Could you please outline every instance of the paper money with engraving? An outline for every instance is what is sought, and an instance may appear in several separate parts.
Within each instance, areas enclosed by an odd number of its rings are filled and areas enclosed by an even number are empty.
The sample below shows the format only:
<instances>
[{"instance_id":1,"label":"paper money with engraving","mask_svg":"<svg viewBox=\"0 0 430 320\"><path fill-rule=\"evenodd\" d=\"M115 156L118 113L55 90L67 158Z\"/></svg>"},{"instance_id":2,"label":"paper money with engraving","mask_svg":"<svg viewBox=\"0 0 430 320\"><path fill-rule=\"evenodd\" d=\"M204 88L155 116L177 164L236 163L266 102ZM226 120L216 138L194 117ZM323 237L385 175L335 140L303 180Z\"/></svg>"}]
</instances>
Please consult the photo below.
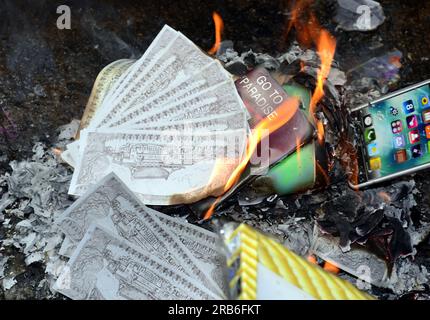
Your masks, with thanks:
<instances>
[{"instance_id":1,"label":"paper money with engraving","mask_svg":"<svg viewBox=\"0 0 430 320\"><path fill-rule=\"evenodd\" d=\"M122 75L130 69L135 61L131 59L122 59L113 62L104 68L98 75L92 89L90 97L88 101L81 120L80 124L79 131L85 128L89 125L91 120L99 107L110 91L109 90L113 89L114 85ZM78 133L78 139L79 137L79 132Z\"/></svg>"},{"instance_id":2,"label":"paper money with engraving","mask_svg":"<svg viewBox=\"0 0 430 320\"><path fill-rule=\"evenodd\" d=\"M163 225L171 229L172 231L191 252L197 259L204 269L209 272L212 279L214 279L223 292L227 292L228 288L226 281L227 277L224 273L226 261L225 260L225 256L221 250L222 246L219 242L220 240L218 235L214 233L181 220L177 218L173 218L164 214L157 212L155 212L156 217L160 220Z\"/></svg>"},{"instance_id":3,"label":"paper money with engraving","mask_svg":"<svg viewBox=\"0 0 430 320\"><path fill-rule=\"evenodd\" d=\"M128 86L132 83L134 79L147 70L148 66L154 61L156 56L169 46L178 35L178 32L169 26L165 25L150 45L141 58L137 60L132 69L128 72L122 75L116 83L114 87L109 93L106 98L106 102L110 102L122 92L127 90Z\"/></svg>"},{"instance_id":4,"label":"paper money with engraving","mask_svg":"<svg viewBox=\"0 0 430 320\"><path fill-rule=\"evenodd\" d=\"M218 299L219 297L190 277L177 271L168 264L149 253L137 247L131 243L114 235L98 226L92 225L86 234L56 282L54 289L73 299L98 299L111 300L116 299L127 300L146 299L150 300L161 299Z\"/></svg>"},{"instance_id":5,"label":"paper money with engraving","mask_svg":"<svg viewBox=\"0 0 430 320\"><path fill-rule=\"evenodd\" d=\"M75 248L82 239L87 230L92 223L96 223L117 235L127 239L140 247L166 261L179 270L185 272L178 261L171 255L165 243L146 225L147 221L141 221L147 214L144 210L129 192L125 189L117 178L113 175L110 175L105 178L92 190L80 198L58 218L54 221L66 235L66 238L74 243ZM71 250L69 245L67 252Z\"/></svg>"},{"instance_id":6,"label":"paper money with engraving","mask_svg":"<svg viewBox=\"0 0 430 320\"><path fill-rule=\"evenodd\" d=\"M83 195L88 188L108 173L115 172L125 181L141 200L148 204L164 205L194 202L208 196L217 196L223 192L224 185L240 161L246 146L246 139L249 132L248 114L229 73L223 68L222 64L206 54L182 34L165 25L141 58L134 62L128 61L114 63L103 70L94 85L93 93L83 119L79 140L68 146L62 158L75 168L70 193L76 195Z\"/></svg>"},{"instance_id":7,"label":"paper money with engraving","mask_svg":"<svg viewBox=\"0 0 430 320\"><path fill-rule=\"evenodd\" d=\"M149 130L164 131L196 132L210 132L234 130L243 129L247 129L248 123L246 114L240 111L241 112L229 113L223 114L219 116L211 116L195 119L174 121L162 123L155 125L149 124L148 127L142 128L140 124L135 127L129 127L128 129L133 130L144 129L145 131ZM67 146L68 149L61 154L63 160L73 167L75 167L78 162L79 148L79 142L75 141Z\"/></svg>"},{"instance_id":8,"label":"paper money with engraving","mask_svg":"<svg viewBox=\"0 0 430 320\"><path fill-rule=\"evenodd\" d=\"M227 80L231 79L231 76L229 75L218 61L213 61L199 72L181 83L177 85L161 91L149 100L144 97L141 97L132 102L130 106L126 109L119 120L117 119L107 122L105 126L114 127L125 123L137 116L141 116L148 112L158 109L173 103L178 104L188 97L202 92Z\"/></svg>"},{"instance_id":9,"label":"paper money with engraving","mask_svg":"<svg viewBox=\"0 0 430 320\"><path fill-rule=\"evenodd\" d=\"M173 44L173 40L178 37L178 33L173 29L166 25L165 25L146 51L140 59L135 62L131 70L122 74L122 75L116 82L111 90L107 94L101 106L90 124L93 126L97 126L110 111L114 99L130 90L129 88L137 82L144 75L149 76L147 70L156 70L161 66L155 62L159 61L157 57L162 55L166 48Z\"/></svg>"},{"instance_id":10,"label":"paper money with engraving","mask_svg":"<svg viewBox=\"0 0 430 320\"><path fill-rule=\"evenodd\" d=\"M204 53L193 43L180 33L171 44L160 54L154 57L155 62L145 72L141 74L130 84L128 88L117 97L109 102L111 106L108 114L96 125L102 127L111 119L120 115L120 112L127 110L136 99L148 99L170 86L178 85L202 70L206 66L214 60Z\"/></svg>"},{"instance_id":11,"label":"paper money with engraving","mask_svg":"<svg viewBox=\"0 0 430 320\"><path fill-rule=\"evenodd\" d=\"M234 84L230 79L218 85L201 92L191 95L177 103L173 103L151 111L140 114L136 114L129 124L134 126L139 125L143 126L152 123L154 124L162 122L175 121L187 119L196 119L210 115L215 117L226 113L237 112L244 112L244 108L242 102L235 89Z\"/></svg>"},{"instance_id":12,"label":"paper money with engraving","mask_svg":"<svg viewBox=\"0 0 430 320\"><path fill-rule=\"evenodd\" d=\"M211 269L202 268L200 261L180 240L171 229L163 225L157 217L158 212L144 206L116 175L110 174L101 180L95 187L80 198L55 221L68 238L76 244L81 241L90 225L96 223L118 236L127 240L169 264L177 270L187 274L203 284L207 287L221 295L225 292L217 282L221 279L212 276L213 273Z\"/></svg>"},{"instance_id":13,"label":"paper money with engraving","mask_svg":"<svg viewBox=\"0 0 430 320\"><path fill-rule=\"evenodd\" d=\"M103 127L109 121L121 112L128 102L132 100L135 94L141 94L147 97L152 93L156 85L154 82L153 86L146 87L159 77L166 77L167 73L171 72L175 62L175 57L170 57L169 59L157 62L152 65L151 71L152 73L141 74L136 81L134 88L129 88L125 91L121 92L118 97L110 100L104 100L100 109L99 109L90 125L91 128ZM163 50L156 56L158 57L162 55ZM160 79L161 83L164 80Z\"/></svg>"},{"instance_id":14,"label":"paper money with engraving","mask_svg":"<svg viewBox=\"0 0 430 320\"><path fill-rule=\"evenodd\" d=\"M386 264L384 260L376 256L372 253L359 246L354 246L353 249L347 252L342 252L338 239L328 234L323 234L316 225L314 229L313 239L310 251L326 261L328 261L332 264L366 282L371 283L379 287L389 287L389 272Z\"/></svg>"},{"instance_id":15,"label":"paper money with engraving","mask_svg":"<svg viewBox=\"0 0 430 320\"><path fill-rule=\"evenodd\" d=\"M214 131L223 131L228 130L243 129L247 127L247 117L245 113L241 112L235 112L223 114L219 116L209 116L201 118L196 119L173 121L156 124L155 123L152 127L150 123L148 127L142 128L145 130L171 130L186 131L186 130L207 132ZM136 128L132 127L129 129L136 129L140 126L137 125Z\"/></svg>"},{"instance_id":16,"label":"paper money with engraving","mask_svg":"<svg viewBox=\"0 0 430 320\"><path fill-rule=\"evenodd\" d=\"M180 133L172 134L161 130L158 134L146 133L139 131L116 132L109 131L84 131L81 139L79 163L75 169L70 188L69 193L77 195L82 195L93 185L110 172L116 173L145 204L161 204L188 203L194 201L193 197L198 197L214 193L214 190L221 189L239 161L246 144L246 132L242 130L208 133Z\"/></svg>"}]
</instances>

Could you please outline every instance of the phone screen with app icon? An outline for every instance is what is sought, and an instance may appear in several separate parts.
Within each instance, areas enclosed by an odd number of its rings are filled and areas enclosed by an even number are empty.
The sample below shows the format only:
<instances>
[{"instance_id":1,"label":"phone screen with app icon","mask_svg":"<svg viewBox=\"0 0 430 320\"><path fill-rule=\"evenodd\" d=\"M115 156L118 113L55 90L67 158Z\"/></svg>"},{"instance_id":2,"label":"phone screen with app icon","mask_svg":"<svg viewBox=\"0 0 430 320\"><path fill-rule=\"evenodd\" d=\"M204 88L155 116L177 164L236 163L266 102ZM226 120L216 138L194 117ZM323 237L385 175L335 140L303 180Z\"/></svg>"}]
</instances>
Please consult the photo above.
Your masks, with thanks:
<instances>
[{"instance_id":1,"label":"phone screen with app icon","mask_svg":"<svg viewBox=\"0 0 430 320\"><path fill-rule=\"evenodd\" d=\"M358 120L360 124L363 148L362 152L364 177L367 181L387 177L394 174L430 163L430 88L429 83L419 87L371 104L364 108L360 109Z\"/></svg>"}]
</instances>

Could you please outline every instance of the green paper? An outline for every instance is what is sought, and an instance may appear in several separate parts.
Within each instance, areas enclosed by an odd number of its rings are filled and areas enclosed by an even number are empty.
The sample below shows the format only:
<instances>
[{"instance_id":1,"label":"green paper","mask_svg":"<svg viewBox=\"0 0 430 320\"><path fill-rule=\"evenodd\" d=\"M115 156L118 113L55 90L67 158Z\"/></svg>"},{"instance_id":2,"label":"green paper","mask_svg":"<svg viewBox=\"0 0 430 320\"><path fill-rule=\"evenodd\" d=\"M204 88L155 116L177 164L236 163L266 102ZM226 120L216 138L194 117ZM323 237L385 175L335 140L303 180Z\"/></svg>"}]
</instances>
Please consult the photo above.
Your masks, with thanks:
<instances>
[{"instance_id":1,"label":"green paper","mask_svg":"<svg viewBox=\"0 0 430 320\"><path fill-rule=\"evenodd\" d=\"M300 151L296 152L277 164L269 170L268 176L271 178L273 186L277 193L281 195L289 194L301 191L305 189L310 188L315 184L315 147L314 143L309 143L301 148Z\"/></svg>"},{"instance_id":2,"label":"green paper","mask_svg":"<svg viewBox=\"0 0 430 320\"><path fill-rule=\"evenodd\" d=\"M297 151L278 163L270 169L267 175L272 180L273 186L278 194L283 195L294 193L310 188L314 185L316 177L315 172L315 144L312 142L301 147L299 153ZM291 84L282 86L288 95L298 97L302 103L302 111L309 115L309 106L311 98L309 90L297 84Z\"/></svg>"}]
</instances>

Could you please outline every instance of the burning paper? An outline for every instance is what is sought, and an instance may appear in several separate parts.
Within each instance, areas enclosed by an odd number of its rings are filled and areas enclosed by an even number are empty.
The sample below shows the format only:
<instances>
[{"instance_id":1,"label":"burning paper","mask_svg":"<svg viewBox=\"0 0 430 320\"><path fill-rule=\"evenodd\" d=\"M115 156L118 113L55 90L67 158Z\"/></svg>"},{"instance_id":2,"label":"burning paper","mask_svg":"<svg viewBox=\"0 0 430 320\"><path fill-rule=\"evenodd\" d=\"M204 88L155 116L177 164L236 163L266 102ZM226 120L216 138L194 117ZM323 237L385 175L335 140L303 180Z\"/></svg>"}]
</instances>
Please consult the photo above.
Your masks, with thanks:
<instances>
[{"instance_id":1,"label":"burning paper","mask_svg":"<svg viewBox=\"0 0 430 320\"><path fill-rule=\"evenodd\" d=\"M132 131L112 132L108 130L90 132L86 132L82 138L84 145L81 151L81 166L76 169L71 184L69 192L81 196L94 182L99 180L109 173L114 172L124 180L139 197L143 201L148 204L171 204L192 202L198 200L198 196L191 194L206 195L220 189L224 186L227 177L220 174L213 178L207 175L215 166L218 159L227 159L223 165L235 167L235 160L241 156L240 151L244 143L243 138L246 133L242 131L234 132L199 134L185 134L179 135L175 132L167 131Z\"/></svg>"},{"instance_id":2,"label":"burning paper","mask_svg":"<svg viewBox=\"0 0 430 320\"><path fill-rule=\"evenodd\" d=\"M76 167L69 192L78 195L84 194L89 187L109 173L115 171L145 203L161 205L194 202L207 196L220 194L230 174L241 160L245 147L248 130L247 113L233 83L233 79L220 63L205 54L184 36L166 25L142 57L131 65L131 60L124 60L111 64L102 71L96 82L81 125L80 140L68 146L62 158Z\"/></svg>"},{"instance_id":3,"label":"burning paper","mask_svg":"<svg viewBox=\"0 0 430 320\"><path fill-rule=\"evenodd\" d=\"M385 262L363 248L354 248L348 252L343 252L339 246L337 239L330 235L324 235L316 226L313 241L311 251L321 258L332 263L333 264L362 280L380 287L387 287L388 270Z\"/></svg>"},{"instance_id":4,"label":"burning paper","mask_svg":"<svg viewBox=\"0 0 430 320\"><path fill-rule=\"evenodd\" d=\"M407 259L398 260L395 265L392 271L389 270L385 261L363 247L355 246L348 252L342 252L338 245L338 240L334 237L330 235L325 235L316 230L313 241L311 251L321 258L332 263L348 273L357 277L356 284L361 289L370 289L370 284L384 288L388 288L397 294L402 294L414 290L422 290L427 283L429 283L430 274L425 266L413 262Z\"/></svg>"}]
</instances>

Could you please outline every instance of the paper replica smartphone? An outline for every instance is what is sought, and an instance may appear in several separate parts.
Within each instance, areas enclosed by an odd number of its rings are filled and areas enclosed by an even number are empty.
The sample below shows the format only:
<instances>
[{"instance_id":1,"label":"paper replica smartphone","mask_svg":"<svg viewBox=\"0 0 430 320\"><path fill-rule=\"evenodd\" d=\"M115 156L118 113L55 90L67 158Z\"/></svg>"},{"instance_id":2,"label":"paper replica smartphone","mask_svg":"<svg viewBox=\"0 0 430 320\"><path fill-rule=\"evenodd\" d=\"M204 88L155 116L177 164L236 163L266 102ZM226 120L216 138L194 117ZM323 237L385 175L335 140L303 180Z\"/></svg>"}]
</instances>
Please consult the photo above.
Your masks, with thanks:
<instances>
[{"instance_id":1,"label":"paper replica smartphone","mask_svg":"<svg viewBox=\"0 0 430 320\"><path fill-rule=\"evenodd\" d=\"M357 125L361 148L359 148L359 167L358 184L353 186L360 188L408 174L430 167L430 79L418 84L408 87L385 96L375 101L352 110L351 114Z\"/></svg>"}]
</instances>

